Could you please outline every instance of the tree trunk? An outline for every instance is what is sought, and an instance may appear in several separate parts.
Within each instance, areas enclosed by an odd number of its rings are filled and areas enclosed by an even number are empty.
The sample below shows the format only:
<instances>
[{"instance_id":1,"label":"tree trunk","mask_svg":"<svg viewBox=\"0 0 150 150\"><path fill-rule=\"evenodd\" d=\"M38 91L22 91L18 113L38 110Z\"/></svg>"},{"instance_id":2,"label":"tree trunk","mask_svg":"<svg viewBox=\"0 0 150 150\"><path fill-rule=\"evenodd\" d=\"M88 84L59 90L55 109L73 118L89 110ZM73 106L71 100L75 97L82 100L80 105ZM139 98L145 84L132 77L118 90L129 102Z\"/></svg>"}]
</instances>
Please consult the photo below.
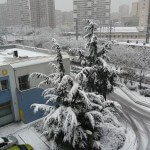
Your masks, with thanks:
<instances>
[{"instance_id":1,"label":"tree trunk","mask_svg":"<svg viewBox=\"0 0 150 150\"><path fill-rule=\"evenodd\" d=\"M139 85L139 89L143 88L142 87L142 71L141 69L140 78Z\"/></svg>"},{"instance_id":2,"label":"tree trunk","mask_svg":"<svg viewBox=\"0 0 150 150\"><path fill-rule=\"evenodd\" d=\"M103 96L106 102L106 97L107 99L106 94L106 93L103 93Z\"/></svg>"}]
</instances>

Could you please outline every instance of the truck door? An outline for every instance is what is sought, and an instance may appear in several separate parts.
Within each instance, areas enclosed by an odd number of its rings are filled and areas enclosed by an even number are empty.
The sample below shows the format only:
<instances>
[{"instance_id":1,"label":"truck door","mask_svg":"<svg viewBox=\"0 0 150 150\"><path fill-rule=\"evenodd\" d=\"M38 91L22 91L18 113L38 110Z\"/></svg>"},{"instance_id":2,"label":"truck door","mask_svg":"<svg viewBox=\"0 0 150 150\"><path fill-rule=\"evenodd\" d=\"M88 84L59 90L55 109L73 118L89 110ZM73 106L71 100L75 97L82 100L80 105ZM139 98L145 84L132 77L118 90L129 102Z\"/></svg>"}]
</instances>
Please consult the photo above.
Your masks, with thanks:
<instances>
[{"instance_id":1,"label":"truck door","mask_svg":"<svg viewBox=\"0 0 150 150\"><path fill-rule=\"evenodd\" d=\"M12 101L11 95L9 82L9 78L7 77L0 77L0 127L2 126L10 123L13 122L13 116L12 112L11 99Z\"/></svg>"}]
</instances>

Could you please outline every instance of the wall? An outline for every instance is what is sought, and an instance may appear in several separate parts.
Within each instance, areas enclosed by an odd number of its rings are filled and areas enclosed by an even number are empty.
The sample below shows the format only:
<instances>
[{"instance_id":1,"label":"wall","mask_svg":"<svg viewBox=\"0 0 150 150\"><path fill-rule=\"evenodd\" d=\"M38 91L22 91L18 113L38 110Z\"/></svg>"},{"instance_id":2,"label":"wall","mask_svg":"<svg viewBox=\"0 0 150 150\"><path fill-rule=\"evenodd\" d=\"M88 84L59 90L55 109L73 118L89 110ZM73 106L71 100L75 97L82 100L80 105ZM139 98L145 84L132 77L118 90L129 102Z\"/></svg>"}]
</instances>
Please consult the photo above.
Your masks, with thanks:
<instances>
[{"instance_id":1,"label":"wall","mask_svg":"<svg viewBox=\"0 0 150 150\"><path fill-rule=\"evenodd\" d=\"M21 120L26 124L38 119L39 119L44 116L44 113L41 111L39 111L39 112L35 114L33 111L33 108L31 108L31 105L35 103L42 104L44 104L46 101L42 95L43 90L38 88L32 88L34 89L24 90L26 91L21 91L17 90L17 93L19 105L19 109ZM48 104L53 106L56 104L52 103L50 103Z\"/></svg>"},{"instance_id":2,"label":"wall","mask_svg":"<svg viewBox=\"0 0 150 150\"><path fill-rule=\"evenodd\" d=\"M47 63L44 63L33 65L23 67L19 68L17 68L15 69L15 73L17 88L19 89L18 77L21 76L26 75L30 75L32 73L36 72L43 73L47 75L51 74L52 73L52 69L50 65L49 66L49 61L45 62ZM70 73L70 61L69 59L65 59L63 60L66 73L67 74L69 75ZM34 87L38 86L39 82L43 80L30 80L30 86L31 88ZM56 61L52 61L55 63L56 63Z\"/></svg>"}]
</instances>

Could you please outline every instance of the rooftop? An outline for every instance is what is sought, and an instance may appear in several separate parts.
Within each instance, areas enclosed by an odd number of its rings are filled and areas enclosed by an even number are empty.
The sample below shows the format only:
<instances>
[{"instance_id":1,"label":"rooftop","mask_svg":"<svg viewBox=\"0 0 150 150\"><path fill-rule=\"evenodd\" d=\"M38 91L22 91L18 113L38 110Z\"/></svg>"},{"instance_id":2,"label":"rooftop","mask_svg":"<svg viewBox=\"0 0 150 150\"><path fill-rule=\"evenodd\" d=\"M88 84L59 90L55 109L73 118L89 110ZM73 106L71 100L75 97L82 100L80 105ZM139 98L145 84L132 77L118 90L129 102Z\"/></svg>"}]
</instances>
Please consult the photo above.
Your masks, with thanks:
<instances>
[{"instance_id":1,"label":"rooftop","mask_svg":"<svg viewBox=\"0 0 150 150\"><path fill-rule=\"evenodd\" d=\"M11 45L7 46L4 46L0 47L0 65L4 65L8 64L19 63L19 62L32 60L37 58L41 58L42 56L42 58L48 56L46 57L50 56L50 54L48 50L36 49L35 48L22 46L13 45L9 46ZM18 57L14 57L13 55L14 51L17 51L18 53Z\"/></svg>"},{"instance_id":2,"label":"rooftop","mask_svg":"<svg viewBox=\"0 0 150 150\"><path fill-rule=\"evenodd\" d=\"M142 28L134 27L112 27L112 32L119 33L136 33L140 32L144 30L144 28L140 27ZM98 32L103 32L101 33L106 32L110 32L110 29L107 27L101 27L103 28L98 28Z\"/></svg>"},{"instance_id":3,"label":"rooftop","mask_svg":"<svg viewBox=\"0 0 150 150\"><path fill-rule=\"evenodd\" d=\"M51 53L48 49L44 49L32 47L20 45L7 45L5 46L0 46L0 66L5 65L10 65L14 68L18 68L26 66L35 65L35 64L44 63L52 61L56 60L55 59L56 52L51 50ZM63 59L69 59L69 58L68 54L64 53L63 54ZM18 57L14 57L13 55L14 51L17 51L18 53Z\"/></svg>"}]
</instances>

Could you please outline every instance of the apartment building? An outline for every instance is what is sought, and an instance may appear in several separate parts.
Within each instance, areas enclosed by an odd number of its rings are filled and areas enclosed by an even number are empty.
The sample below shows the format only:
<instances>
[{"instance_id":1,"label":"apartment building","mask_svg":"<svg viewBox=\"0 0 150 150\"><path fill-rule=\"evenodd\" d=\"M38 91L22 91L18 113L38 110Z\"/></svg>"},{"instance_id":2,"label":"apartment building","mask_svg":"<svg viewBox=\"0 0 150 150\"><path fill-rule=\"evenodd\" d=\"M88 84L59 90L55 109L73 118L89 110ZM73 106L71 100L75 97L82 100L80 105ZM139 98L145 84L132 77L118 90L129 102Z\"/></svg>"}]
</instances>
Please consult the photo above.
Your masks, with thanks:
<instances>
[{"instance_id":1,"label":"apartment building","mask_svg":"<svg viewBox=\"0 0 150 150\"><path fill-rule=\"evenodd\" d=\"M8 14L9 22L10 26L30 26L31 21L29 5L29 1L27 0L7 0Z\"/></svg>"},{"instance_id":2,"label":"apartment building","mask_svg":"<svg viewBox=\"0 0 150 150\"><path fill-rule=\"evenodd\" d=\"M55 20L55 1L53 0L13 0L7 0L7 3L3 4L0 5L0 26L6 25L7 24L9 26L17 26L22 27L26 26L39 27L43 27L50 26L51 28L55 28L56 25Z\"/></svg>"},{"instance_id":3,"label":"apartment building","mask_svg":"<svg viewBox=\"0 0 150 150\"><path fill-rule=\"evenodd\" d=\"M148 0L139 0L139 26L144 27L146 28L148 24L148 16L150 9L149 10L150 6L149 8L150 4L150 1Z\"/></svg>"},{"instance_id":4,"label":"apartment building","mask_svg":"<svg viewBox=\"0 0 150 150\"><path fill-rule=\"evenodd\" d=\"M138 17L139 15L139 3L137 2L133 2L132 5L130 16L132 17L136 17L134 16Z\"/></svg>"},{"instance_id":5,"label":"apartment building","mask_svg":"<svg viewBox=\"0 0 150 150\"><path fill-rule=\"evenodd\" d=\"M105 25L109 25L110 15L110 2L111 4L110 0L74 0L73 3L73 10L74 16L73 14L74 22L74 26L76 26L77 21L78 23L79 30L82 30L83 28L83 20L86 19L92 19L96 20L100 22L100 24Z\"/></svg>"},{"instance_id":6,"label":"apartment building","mask_svg":"<svg viewBox=\"0 0 150 150\"><path fill-rule=\"evenodd\" d=\"M101 25L106 26L110 24L110 9L111 1L109 0L95 0L94 3L94 15L96 20L100 21L100 23Z\"/></svg>"},{"instance_id":7,"label":"apartment building","mask_svg":"<svg viewBox=\"0 0 150 150\"><path fill-rule=\"evenodd\" d=\"M0 4L0 26L5 27L9 25L8 14L8 10L7 3L3 3L5 4Z\"/></svg>"},{"instance_id":8,"label":"apartment building","mask_svg":"<svg viewBox=\"0 0 150 150\"><path fill-rule=\"evenodd\" d=\"M56 25L55 20L55 4L54 0L29 0L30 6L31 19L31 23L32 27L41 27L50 26L51 28L55 28Z\"/></svg>"},{"instance_id":9,"label":"apartment building","mask_svg":"<svg viewBox=\"0 0 150 150\"><path fill-rule=\"evenodd\" d=\"M34 27L40 27L40 21L41 23L40 16L40 0L30 0L29 3L30 1L30 6L31 20L31 26Z\"/></svg>"}]
</instances>

